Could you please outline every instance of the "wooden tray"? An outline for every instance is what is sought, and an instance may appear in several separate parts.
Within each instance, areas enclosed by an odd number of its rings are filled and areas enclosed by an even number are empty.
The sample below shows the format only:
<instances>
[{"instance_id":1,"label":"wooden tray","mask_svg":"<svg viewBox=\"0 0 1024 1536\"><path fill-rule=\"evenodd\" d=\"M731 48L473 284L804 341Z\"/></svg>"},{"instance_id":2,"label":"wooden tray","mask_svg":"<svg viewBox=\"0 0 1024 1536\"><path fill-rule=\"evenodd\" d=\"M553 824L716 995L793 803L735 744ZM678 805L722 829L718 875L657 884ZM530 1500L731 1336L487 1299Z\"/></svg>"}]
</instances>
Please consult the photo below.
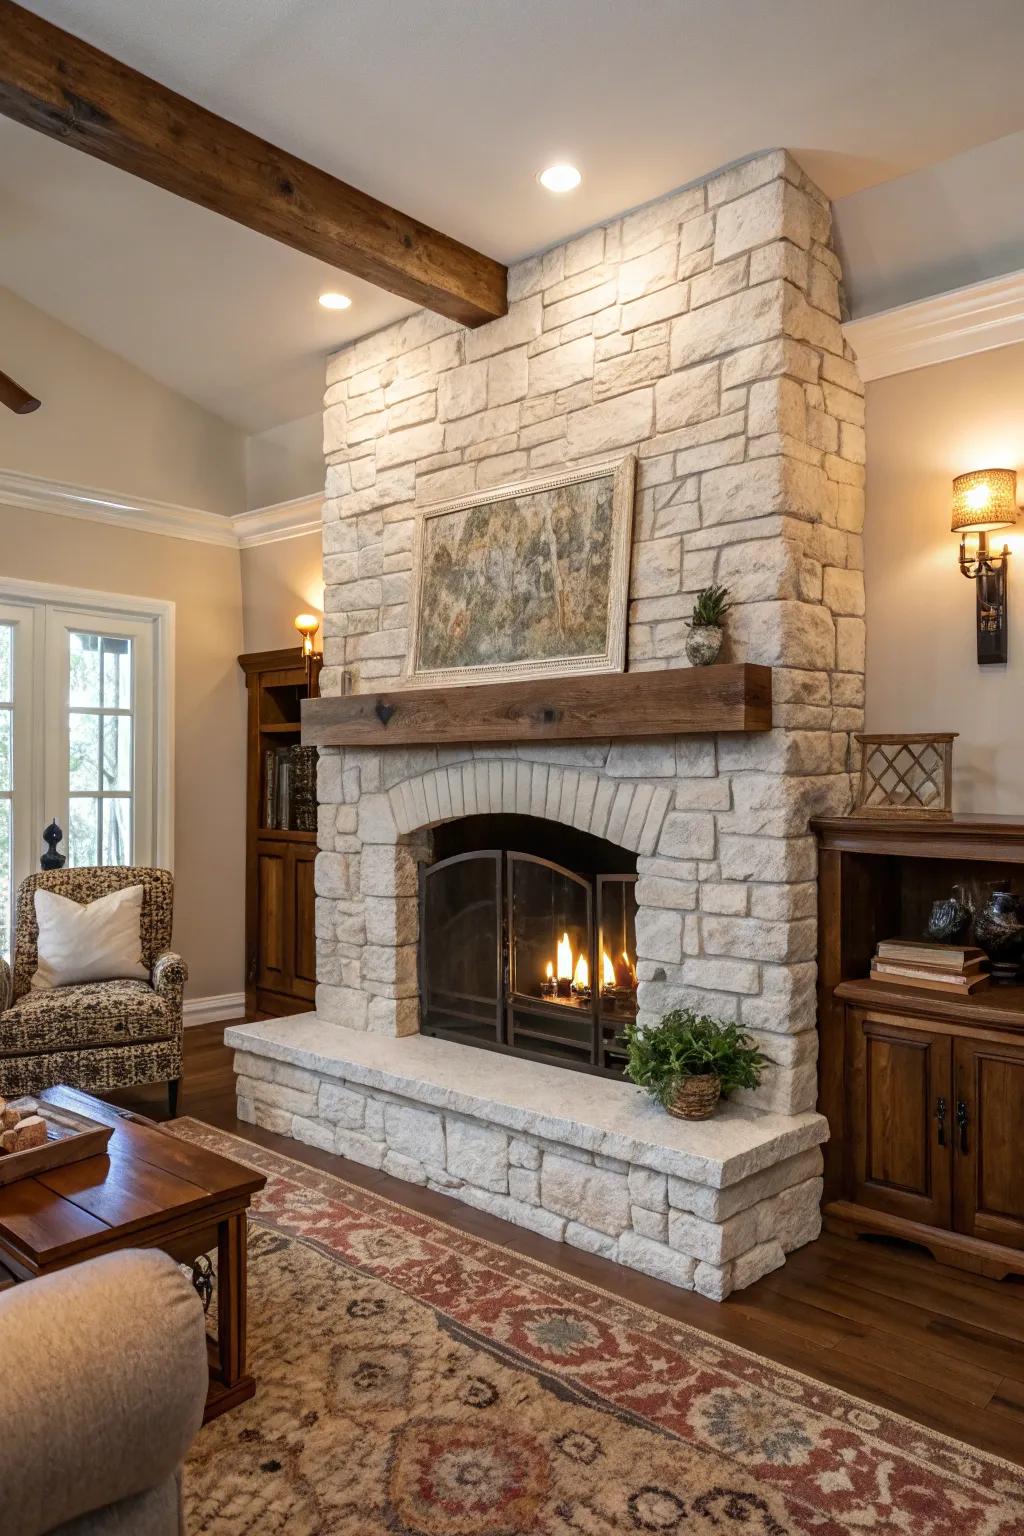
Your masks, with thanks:
<instances>
[{"instance_id":1,"label":"wooden tray","mask_svg":"<svg viewBox=\"0 0 1024 1536\"><path fill-rule=\"evenodd\" d=\"M10 1102L16 1107L40 1114L46 1122L48 1140L46 1144L19 1152L0 1154L0 1187L29 1176L93 1156L104 1153L113 1131L113 1127L91 1119L72 1110L27 1096Z\"/></svg>"}]
</instances>

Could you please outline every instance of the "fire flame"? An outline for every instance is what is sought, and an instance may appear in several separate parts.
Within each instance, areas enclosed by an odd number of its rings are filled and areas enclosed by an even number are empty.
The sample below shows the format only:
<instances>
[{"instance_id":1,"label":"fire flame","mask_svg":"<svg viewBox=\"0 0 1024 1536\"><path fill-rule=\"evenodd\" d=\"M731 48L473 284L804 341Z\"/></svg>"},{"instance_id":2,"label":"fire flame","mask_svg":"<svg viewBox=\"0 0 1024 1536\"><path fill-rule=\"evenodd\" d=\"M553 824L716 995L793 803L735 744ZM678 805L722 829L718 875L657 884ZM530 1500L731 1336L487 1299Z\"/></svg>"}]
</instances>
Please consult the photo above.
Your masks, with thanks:
<instances>
[{"instance_id":1,"label":"fire flame","mask_svg":"<svg viewBox=\"0 0 1024 1536\"><path fill-rule=\"evenodd\" d=\"M585 956L581 953L578 957L573 979L573 986L580 991L585 991L589 986L589 967Z\"/></svg>"},{"instance_id":2,"label":"fire flame","mask_svg":"<svg viewBox=\"0 0 1024 1536\"><path fill-rule=\"evenodd\" d=\"M615 969L611 959L606 950L602 954L602 985L607 987L615 985Z\"/></svg>"},{"instance_id":3,"label":"fire flame","mask_svg":"<svg viewBox=\"0 0 1024 1536\"><path fill-rule=\"evenodd\" d=\"M562 938L557 944L557 977L561 980L571 980L573 975L572 954L571 946L567 932L564 932Z\"/></svg>"},{"instance_id":4,"label":"fire flame","mask_svg":"<svg viewBox=\"0 0 1024 1536\"><path fill-rule=\"evenodd\" d=\"M547 964L545 975L547 980L550 981L554 980L555 976L554 967L553 963L549 961Z\"/></svg>"}]
</instances>

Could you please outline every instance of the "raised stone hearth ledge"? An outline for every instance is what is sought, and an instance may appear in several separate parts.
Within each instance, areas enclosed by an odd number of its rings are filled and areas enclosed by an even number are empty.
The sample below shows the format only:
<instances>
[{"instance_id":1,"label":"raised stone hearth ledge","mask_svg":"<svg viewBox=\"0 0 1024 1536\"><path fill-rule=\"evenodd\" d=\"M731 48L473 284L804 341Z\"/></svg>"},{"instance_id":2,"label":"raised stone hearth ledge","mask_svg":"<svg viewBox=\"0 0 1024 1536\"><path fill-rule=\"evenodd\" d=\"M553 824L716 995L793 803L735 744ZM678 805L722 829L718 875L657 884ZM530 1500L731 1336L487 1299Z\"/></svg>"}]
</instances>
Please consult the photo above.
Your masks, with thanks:
<instances>
[{"instance_id":1,"label":"raised stone hearth ledge","mask_svg":"<svg viewBox=\"0 0 1024 1536\"><path fill-rule=\"evenodd\" d=\"M710 1122L675 1121L629 1084L499 1055L420 1035L402 1039L346 1028L308 1014L231 1027L224 1038L236 1052L239 1118L434 1189L525 1227L718 1300L782 1264L787 1253L820 1232L821 1146L828 1133L825 1119L812 1111L787 1117L727 1103Z\"/></svg>"}]
</instances>

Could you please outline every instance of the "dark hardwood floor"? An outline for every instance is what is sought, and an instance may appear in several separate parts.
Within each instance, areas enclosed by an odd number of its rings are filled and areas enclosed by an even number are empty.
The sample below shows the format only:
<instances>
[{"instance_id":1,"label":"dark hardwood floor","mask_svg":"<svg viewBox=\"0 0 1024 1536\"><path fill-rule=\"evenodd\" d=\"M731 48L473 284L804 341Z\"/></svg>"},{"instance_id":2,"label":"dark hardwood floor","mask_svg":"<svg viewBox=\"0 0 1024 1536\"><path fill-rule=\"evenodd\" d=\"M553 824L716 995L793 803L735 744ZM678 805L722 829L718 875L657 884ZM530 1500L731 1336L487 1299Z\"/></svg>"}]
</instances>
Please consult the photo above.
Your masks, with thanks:
<instances>
[{"instance_id":1,"label":"dark hardwood floor","mask_svg":"<svg viewBox=\"0 0 1024 1536\"><path fill-rule=\"evenodd\" d=\"M185 1070L180 1111L338 1175L460 1228L532 1256L549 1265L976 1446L1024 1465L1024 1284L1014 1281L995 1282L943 1266L914 1248L866 1239L858 1241L827 1235L791 1256L784 1268L718 1305L565 1245L555 1243L442 1196L236 1121L230 1052L223 1046L223 1025L205 1025L186 1030ZM118 1102L158 1119L167 1116L166 1095L161 1085L110 1095Z\"/></svg>"}]
</instances>

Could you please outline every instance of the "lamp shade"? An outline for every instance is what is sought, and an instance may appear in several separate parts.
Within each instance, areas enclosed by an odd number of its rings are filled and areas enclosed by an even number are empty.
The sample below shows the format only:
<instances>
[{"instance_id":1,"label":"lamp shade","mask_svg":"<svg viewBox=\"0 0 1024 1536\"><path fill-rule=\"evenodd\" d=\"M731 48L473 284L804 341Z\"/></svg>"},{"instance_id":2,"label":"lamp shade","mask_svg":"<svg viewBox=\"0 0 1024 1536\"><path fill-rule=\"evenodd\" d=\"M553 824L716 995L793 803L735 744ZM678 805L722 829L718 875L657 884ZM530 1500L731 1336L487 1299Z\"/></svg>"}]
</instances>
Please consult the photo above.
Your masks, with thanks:
<instances>
[{"instance_id":1,"label":"lamp shade","mask_svg":"<svg viewBox=\"0 0 1024 1536\"><path fill-rule=\"evenodd\" d=\"M983 532L1010 526L1016 522L1018 513L1017 498L1017 476L1015 470L998 468L973 471L956 477L953 481L953 490L951 532L969 531Z\"/></svg>"}]
</instances>

